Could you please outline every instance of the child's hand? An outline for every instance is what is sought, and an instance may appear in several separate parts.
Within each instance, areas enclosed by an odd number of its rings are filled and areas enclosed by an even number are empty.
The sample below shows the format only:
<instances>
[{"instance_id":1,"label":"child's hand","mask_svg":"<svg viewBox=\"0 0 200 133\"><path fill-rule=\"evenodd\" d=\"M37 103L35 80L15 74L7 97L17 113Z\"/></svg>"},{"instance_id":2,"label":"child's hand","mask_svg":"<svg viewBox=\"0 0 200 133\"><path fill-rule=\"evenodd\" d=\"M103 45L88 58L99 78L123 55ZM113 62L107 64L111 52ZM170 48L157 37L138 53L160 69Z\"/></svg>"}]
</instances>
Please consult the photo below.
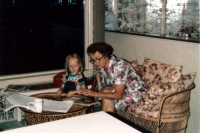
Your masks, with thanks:
<instances>
[{"instance_id":1,"label":"child's hand","mask_svg":"<svg viewBox=\"0 0 200 133\"><path fill-rule=\"evenodd\" d=\"M69 91L66 96L69 97L71 97L74 93L75 95L74 91Z\"/></svg>"},{"instance_id":2,"label":"child's hand","mask_svg":"<svg viewBox=\"0 0 200 133\"><path fill-rule=\"evenodd\" d=\"M57 96L61 96L61 95L63 92L60 88L57 92Z\"/></svg>"},{"instance_id":3,"label":"child's hand","mask_svg":"<svg viewBox=\"0 0 200 133\"><path fill-rule=\"evenodd\" d=\"M80 90L75 90L77 91L73 91L67 92L69 93L65 96L70 97L75 94L79 94L80 92Z\"/></svg>"}]
</instances>

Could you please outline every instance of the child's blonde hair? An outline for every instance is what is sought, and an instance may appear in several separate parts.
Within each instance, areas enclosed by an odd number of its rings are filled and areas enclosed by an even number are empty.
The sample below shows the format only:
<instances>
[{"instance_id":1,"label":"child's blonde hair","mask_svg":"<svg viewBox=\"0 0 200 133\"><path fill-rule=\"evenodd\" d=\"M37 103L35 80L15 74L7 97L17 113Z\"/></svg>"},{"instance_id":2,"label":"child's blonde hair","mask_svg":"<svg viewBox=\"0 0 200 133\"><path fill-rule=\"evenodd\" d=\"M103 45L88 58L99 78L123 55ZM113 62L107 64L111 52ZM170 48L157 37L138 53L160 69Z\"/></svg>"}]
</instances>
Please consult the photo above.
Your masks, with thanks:
<instances>
[{"instance_id":1,"label":"child's blonde hair","mask_svg":"<svg viewBox=\"0 0 200 133\"><path fill-rule=\"evenodd\" d=\"M80 67L77 75L79 79L79 77L81 77L83 70L84 70L82 61L79 55L75 53L71 54L66 57L66 75L62 75L65 77L67 76L69 72L70 72L68 66L70 58L71 59L77 59L78 63Z\"/></svg>"}]
</instances>

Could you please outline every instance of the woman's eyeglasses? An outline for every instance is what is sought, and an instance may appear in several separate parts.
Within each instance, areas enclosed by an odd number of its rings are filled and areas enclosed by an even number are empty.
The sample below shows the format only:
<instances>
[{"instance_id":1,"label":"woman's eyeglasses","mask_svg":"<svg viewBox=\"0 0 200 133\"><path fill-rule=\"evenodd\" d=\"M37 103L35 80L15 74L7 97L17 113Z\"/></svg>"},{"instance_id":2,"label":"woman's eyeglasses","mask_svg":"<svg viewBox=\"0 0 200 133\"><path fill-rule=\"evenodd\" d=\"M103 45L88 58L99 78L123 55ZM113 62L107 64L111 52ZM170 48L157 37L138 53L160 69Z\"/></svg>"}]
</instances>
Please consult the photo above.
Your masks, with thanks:
<instances>
[{"instance_id":1,"label":"woman's eyeglasses","mask_svg":"<svg viewBox=\"0 0 200 133\"><path fill-rule=\"evenodd\" d=\"M90 58L89 62L93 64L96 62L98 62L99 63L104 56L104 54L101 58L97 59L93 60L95 59Z\"/></svg>"}]
</instances>

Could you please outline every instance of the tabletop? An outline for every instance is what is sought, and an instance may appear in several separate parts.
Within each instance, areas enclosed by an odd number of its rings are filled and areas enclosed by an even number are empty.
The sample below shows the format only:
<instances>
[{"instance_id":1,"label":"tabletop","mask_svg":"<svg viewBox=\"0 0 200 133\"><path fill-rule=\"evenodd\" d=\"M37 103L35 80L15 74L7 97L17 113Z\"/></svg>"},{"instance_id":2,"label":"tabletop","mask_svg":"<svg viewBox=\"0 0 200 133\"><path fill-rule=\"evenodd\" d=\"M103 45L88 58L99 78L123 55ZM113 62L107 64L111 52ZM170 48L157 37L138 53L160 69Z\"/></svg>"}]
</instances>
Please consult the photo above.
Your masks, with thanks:
<instances>
[{"instance_id":1,"label":"tabletop","mask_svg":"<svg viewBox=\"0 0 200 133\"><path fill-rule=\"evenodd\" d=\"M65 133L67 132L70 133L109 133L107 132L116 133L130 132L133 133L141 133L141 132L126 124L110 115L102 111L98 112L74 117L60 120L44 123L26 127L15 129L4 131L6 133L31 133L56 133L54 132Z\"/></svg>"}]
</instances>

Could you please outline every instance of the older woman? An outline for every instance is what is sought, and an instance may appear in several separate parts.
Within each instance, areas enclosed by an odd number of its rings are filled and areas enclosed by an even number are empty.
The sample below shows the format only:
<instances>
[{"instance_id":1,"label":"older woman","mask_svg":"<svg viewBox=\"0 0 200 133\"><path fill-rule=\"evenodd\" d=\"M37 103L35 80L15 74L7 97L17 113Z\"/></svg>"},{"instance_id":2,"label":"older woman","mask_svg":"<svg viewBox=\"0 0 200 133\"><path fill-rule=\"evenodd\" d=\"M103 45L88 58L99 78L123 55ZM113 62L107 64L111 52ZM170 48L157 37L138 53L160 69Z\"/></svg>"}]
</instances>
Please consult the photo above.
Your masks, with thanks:
<instances>
[{"instance_id":1,"label":"older woman","mask_svg":"<svg viewBox=\"0 0 200 133\"><path fill-rule=\"evenodd\" d=\"M116 58L113 54L113 50L112 46L102 42L98 43L94 43L90 45L87 49L87 52L90 57L90 63L94 64L99 70L100 72L101 83L103 87L100 92L89 90L82 91L81 94L85 95L86 96L90 96L102 98L102 110L108 112L114 112L114 109L122 110L124 111L128 109L126 108L132 107L136 104L141 97L143 93L147 90L146 85L144 82L136 72L132 66L126 61L122 59Z\"/></svg>"}]
</instances>

